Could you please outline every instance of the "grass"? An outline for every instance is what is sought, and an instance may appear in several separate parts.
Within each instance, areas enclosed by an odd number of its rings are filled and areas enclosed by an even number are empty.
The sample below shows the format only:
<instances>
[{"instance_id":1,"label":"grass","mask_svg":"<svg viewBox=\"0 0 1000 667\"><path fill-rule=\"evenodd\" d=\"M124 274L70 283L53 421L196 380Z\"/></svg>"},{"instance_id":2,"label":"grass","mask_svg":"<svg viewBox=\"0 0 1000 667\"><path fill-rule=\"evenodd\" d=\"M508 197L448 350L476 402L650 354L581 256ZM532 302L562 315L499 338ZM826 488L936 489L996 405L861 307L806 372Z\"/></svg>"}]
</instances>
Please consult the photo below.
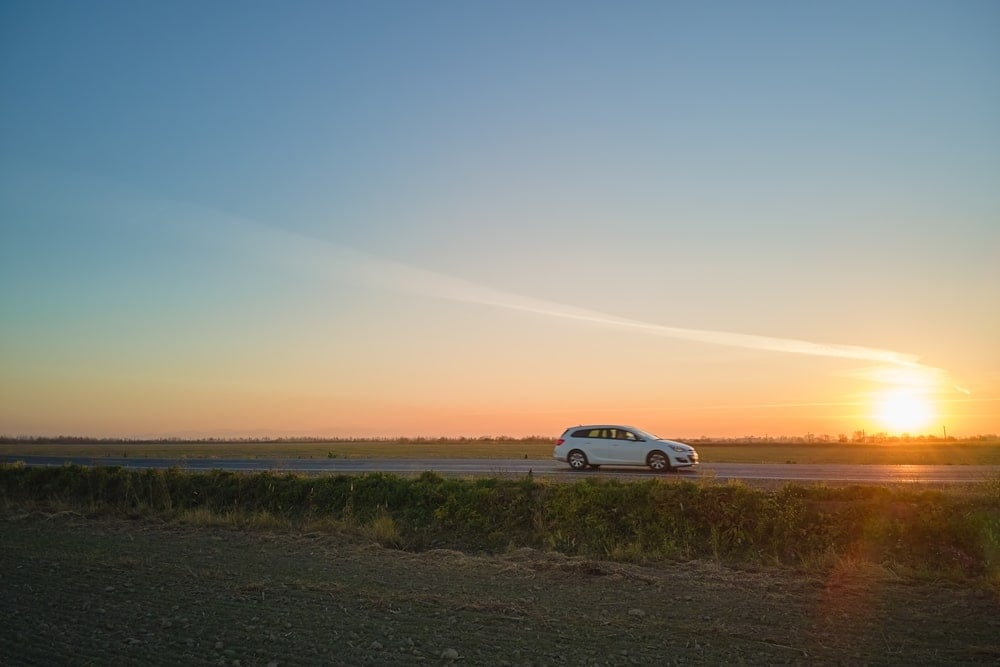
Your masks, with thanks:
<instances>
[{"instance_id":1,"label":"grass","mask_svg":"<svg viewBox=\"0 0 1000 667\"><path fill-rule=\"evenodd\" d=\"M954 493L869 486L834 487L789 485L768 491L735 484L700 484L652 480L632 483L594 477L562 485L531 479L448 479L431 473L409 478L387 475L306 477L287 474L192 473L175 470L130 470L114 467L34 468L16 465L0 465L0 506L7 508L55 507L64 511L107 512L208 524L229 522L249 529L330 526L349 528L384 546L412 550L440 548L495 552L527 547L601 559L639 562L669 560L711 559L720 562L821 568L842 559L861 561L927 577L982 578L1000 586L1000 478L983 484L974 492Z\"/></svg>"},{"instance_id":2,"label":"grass","mask_svg":"<svg viewBox=\"0 0 1000 667\"><path fill-rule=\"evenodd\" d=\"M551 460L554 440L541 438L515 439L418 439L335 441L229 442L53 443L22 441L0 443L0 455L155 458L183 459L187 458L210 459L242 458L279 459L369 458L380 459L443 458L510 459ZM1000 465L1000 439L935 442L901 441L882 444L826 443L764 443L738 444L729 442L689 440L698 450L703 462L822 464L826 463L915 465L919 464Z\"/></svg>"},{"instance_id":3,"label":"grass","mask_svg":"<svg viewBox=\"0 0 1000 667\"><path fill-rule=\"evenodd\" d=\"M703 461L735 463L857 464L906 465L1000 465L1000 440L979 441L915 442L893 442L884 444L824 443L805 444L793 443L786 444L766 443L742 444L693 442Z\"/></svg>"},{"instance_id":4,"label":"grass","mask_svg":"<svg viewBox=\"0 0 1000 667\"><path fill-rule=\"evenodd\" d=\"M127 456L137 458L244 458L291 459L352 458L398 459L421 458L543 459L552 457L553 440L502 439L498 440L391 440L276 442L211 442L87 443L73 444L24 442L0 445L0 455L77 456L99 458Z\"/></svg>"}]
</instances>

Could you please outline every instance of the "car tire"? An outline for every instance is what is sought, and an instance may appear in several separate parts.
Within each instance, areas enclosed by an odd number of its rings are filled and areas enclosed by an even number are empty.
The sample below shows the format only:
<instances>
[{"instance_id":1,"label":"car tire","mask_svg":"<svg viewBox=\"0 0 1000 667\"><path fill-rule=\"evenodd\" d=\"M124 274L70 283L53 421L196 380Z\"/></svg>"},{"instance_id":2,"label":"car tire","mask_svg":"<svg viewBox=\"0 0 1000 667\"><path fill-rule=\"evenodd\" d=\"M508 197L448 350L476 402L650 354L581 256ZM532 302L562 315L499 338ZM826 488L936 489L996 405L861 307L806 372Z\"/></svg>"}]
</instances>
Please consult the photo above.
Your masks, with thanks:
<instances>
[{"instance_id":1,"label":"car tire","mask_svg":"<svg viewBox=\"0 0 1000 667\"><path fill-rule=\"evenodd\" d=\"M581 450L575 449L570 452L567 457L567 461L570 467L575 471L581 471L587 468L589 464L586 455Z\"/></svg>"},{"instance_id":2,"label":"car tire","mask_svg":"<svg viewBox=\"0 0 1000 667\"><path fill-rule=\"evenodd\" d=\"M673 470L668 457L662 451L652 451L647 457L647 465L655 472L669 472Z\"/></svg>"}]
</instances>

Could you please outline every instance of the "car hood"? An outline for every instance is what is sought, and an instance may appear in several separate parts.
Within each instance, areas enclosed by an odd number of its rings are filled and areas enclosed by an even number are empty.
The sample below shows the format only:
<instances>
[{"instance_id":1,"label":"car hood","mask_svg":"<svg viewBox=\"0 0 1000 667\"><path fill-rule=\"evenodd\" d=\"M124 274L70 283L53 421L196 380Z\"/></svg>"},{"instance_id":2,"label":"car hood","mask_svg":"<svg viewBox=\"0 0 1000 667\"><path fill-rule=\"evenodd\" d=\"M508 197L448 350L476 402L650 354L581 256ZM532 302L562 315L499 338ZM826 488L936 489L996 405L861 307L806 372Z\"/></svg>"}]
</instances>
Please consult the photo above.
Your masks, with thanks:
<instances>
[{"instance_id":1,"label":"car hood","mask_svg":"<svg viewBox=\"0 0 1000 667\"><path fill-rule=\"evenodd\" d=\"M665 439L659 439L658 442L668 445L682 447L689 451L695 451L693 447L684 443L676 441Z\"/></svg>"}]
</instances>

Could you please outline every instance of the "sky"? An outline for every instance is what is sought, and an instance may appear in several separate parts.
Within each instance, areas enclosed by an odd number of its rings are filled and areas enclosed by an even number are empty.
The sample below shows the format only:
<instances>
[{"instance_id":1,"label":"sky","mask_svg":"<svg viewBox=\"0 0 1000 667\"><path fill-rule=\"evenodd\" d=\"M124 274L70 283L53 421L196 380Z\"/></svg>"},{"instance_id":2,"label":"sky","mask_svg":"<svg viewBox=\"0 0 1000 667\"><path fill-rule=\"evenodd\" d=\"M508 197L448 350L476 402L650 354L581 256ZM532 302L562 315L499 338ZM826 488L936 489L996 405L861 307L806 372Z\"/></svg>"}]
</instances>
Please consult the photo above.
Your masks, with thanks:
<instances>
[{"instance_id":1,"label":"sky","mask_svg":"<svg viewBox=\"0 0 1000 667\"><path fill-rule=\"evenodd\" d=\"M1000 4L992 1L696 2L91 2L0 2L0 435L171 436L554 436L576 423L626 423L669 437L877 433L972 435L1000 432Z\"/></svg>"}]
</instances>

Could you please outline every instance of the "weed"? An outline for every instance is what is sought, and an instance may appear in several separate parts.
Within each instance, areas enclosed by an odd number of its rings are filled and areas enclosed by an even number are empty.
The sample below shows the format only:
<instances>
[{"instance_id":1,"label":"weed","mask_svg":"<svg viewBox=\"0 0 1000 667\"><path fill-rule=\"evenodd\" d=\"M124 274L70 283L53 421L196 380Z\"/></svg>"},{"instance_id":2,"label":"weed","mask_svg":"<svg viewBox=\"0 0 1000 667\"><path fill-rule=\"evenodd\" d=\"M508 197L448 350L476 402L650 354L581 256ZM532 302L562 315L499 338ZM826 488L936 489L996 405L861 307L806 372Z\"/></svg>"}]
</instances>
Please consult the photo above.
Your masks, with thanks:
<instances>
[{"instance_id":1,"label":"weed","mask_svg":"<svg viewBox=\"0 0 1000 667\"><path fill-rule=\"evenodd\" d=\"M449 548L496 553L527 546L572 555L632 562L704 558L726 563L785 565L827 568L847 558L897 569L950 577L985 577L1000 580L1000 482L987 482L978 490L960 494L869 486L835 487L788 485L778 490L762 490L735 483L699 484L656 480L633 482L591 477L567 484L548 483L531 477L458 479L426 473L412 479L384 474L314 477L287 474L193 473L175 469L134 471L121 468L34 468L0 464L0 508L19 509L70 508L87 512L115 512L127 515L157 515L196 525L234 525L249 529L335 531L350 530L388 547L408 549Z\"/></svg>"},{"instance_id":2,"label":"weed","mask_svg":"<svg viewBox=\"0 0 1000 667\"><path fill-rule=\"evenodd\" d=\"M369 538L382 546L394 548L399 548L404 544L396 522L384 507L369 523L365 532Z\"/></svg>"}]
</instances>

